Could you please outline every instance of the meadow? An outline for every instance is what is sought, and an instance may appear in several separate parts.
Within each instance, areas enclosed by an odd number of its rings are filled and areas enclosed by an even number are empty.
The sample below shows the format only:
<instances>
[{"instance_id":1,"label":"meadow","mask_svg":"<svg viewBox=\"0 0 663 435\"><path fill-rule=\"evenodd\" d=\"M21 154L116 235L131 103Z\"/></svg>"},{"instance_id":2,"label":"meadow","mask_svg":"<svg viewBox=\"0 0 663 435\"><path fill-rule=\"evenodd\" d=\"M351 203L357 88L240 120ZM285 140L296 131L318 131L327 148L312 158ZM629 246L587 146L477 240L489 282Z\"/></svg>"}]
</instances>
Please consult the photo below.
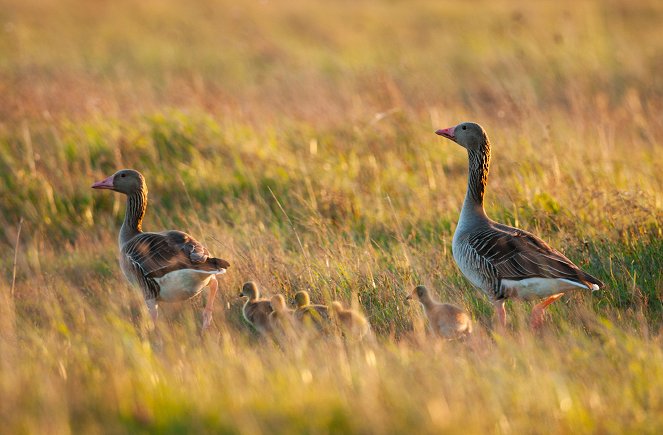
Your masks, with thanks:
<instances>
[{"instance_id":1,"label":"meadow","mask_svg":"<svg viewBox=\"0 0 663 435\"><path fill-rule=\"evenodd\" d=\"M653 0L497 1L378 0L339 1L117 0L110 2L74 0L0 0L0 433L661 433L663 429L663 102L663 2ZM493 154L486 206L489 217L536 233L606 285L605 291L570 293L551 306L543 330L533 333L526 323L532 303L508 302L509 329L495 333L491 305L461 274L452 259L451 242L467 183L466 151L432 132L468 120L482 123L492 140ZM202 338L200 313L205 296L178 305L161 305L161 338L156 346L141 295L127 285L117 263L117 235L124 213L124 196L91 190L90 185L126 166L144 173L150 193L144 230L176 228L189 232L232 266L220 282L214 325ZM317 340L304 337L281 347L256 335L242 319L239 289L249 278L259 283L267 296L309 289L315 302L344 301L365 312L376 334L375 342L346 343L339 337ZM418 284L428 285L441 300L464 306L475 320L476 335L463 344L432 339L420 306L405 304L405 296Z\"/></svg>"}]
</instances>

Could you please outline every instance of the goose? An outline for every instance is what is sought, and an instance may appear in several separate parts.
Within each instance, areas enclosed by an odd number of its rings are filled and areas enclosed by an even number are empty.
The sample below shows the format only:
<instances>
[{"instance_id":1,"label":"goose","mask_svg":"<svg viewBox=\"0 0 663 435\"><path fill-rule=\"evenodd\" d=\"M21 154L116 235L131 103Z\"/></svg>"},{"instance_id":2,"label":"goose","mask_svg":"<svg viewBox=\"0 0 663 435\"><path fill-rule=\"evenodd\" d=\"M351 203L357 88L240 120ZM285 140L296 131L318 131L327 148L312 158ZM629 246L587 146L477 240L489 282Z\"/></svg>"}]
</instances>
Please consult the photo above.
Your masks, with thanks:
<instances>
[{"instance_id":1,"label":"goose","mask_svg":"<svg viewBox=\"0 0 663 435\"><path fill-rule=\"evenodd\" d=\"M486 293L493 302L501 328L506 326L505 300L509 298L528 300L544 299L533 307L530 326L537 328L541 326L546 307L559 298L566 292L579 289L595 291L605 287L601 281L580 269L562 254L531 233L493 221L486 215L483 202L490 162L490 142L484 129L476 123L465 122L453 127L436 130L437 134L455 142L468 150L469 170L467 191L452 242L452 251L454 259L464 276L476 287Z\"/></svg>"},{"instance_id":2,"label":"goose","mask_svg":"<svg viewBox=\"0 0 663 435\"><path fill-rule=\"evenodd\" d=\"M470 335L472 332L472 322L470 316L462 309L454 305L435 301L431 296L427 287L420 285L415 288L411 294L406 297L407 301L417 298L422 305L432 331L438 335L448 339L455 339Z\"/></svg>"},{"instance_id":3,"label":"goose","mask_svg":"<svg viewBox=\"0 0 663 435\"><path fill-rule=\"evenodd\" d=\"M298 291L295 295L295 300L297 307L294 314L295 319L307 325L314 325L319 330L326 330L326 325L330 320L327 306L314 304L310 304L310 294L306 291Z\"/></svg>"},{"instance_id":4,"label":"goose","mask_svg":"<svg viewBox=\"0 0 663 435\"><path fill-rule=\"evenodd\" d=\"M370 324L364 316L356 311L351 309L344 309L343 305L338 301L333 301L331 307L339 327L346 337L352 337L360 340L369 335L371 331Z\"/></svg>"},{"instance_id":5,"label":"goose","mask_svg":"<svg viewBox=\"0 0 663 435\"><path fill-rule=\"evenodd\" d=\"M284 296L280 294L275 294L270 300L270 304L272 311L269 317L275 321L279 321L284 318L293 317L295 310L287 308L286 302Z\"/></svg>"},{"instance_id":6,"label":"goose","mask_svg":"<svg viewBox=\"0 0 663 435\"><path fill-rule=\"evenodd\" d=\"M247 281L243 286L239 296L248 298L247 299L242 309L242 313L245 320L257 330L260 334L266 334L272 331L270 320L270 315L273 311L270 300L266 299L260 298L260 292L256 284L251 281Z\"/></svg>"},{"instance_id":7,"label":"goose","mask_svg":"<svg viewBox=\"0 0 663 435\"><path fill-rule=\"evenodd\" d=\"M211 325L214 299L218 288L217 275L224 274L230 265L226 260L212 257L206 247L184 232L173 230L158 232L142 232L142 221L147 209L148 191L144 176L138 171L131 169L123 169L110 176L93 184L91 188L112 190L127 195L125 217L119 233L120 267L126 278L131 284L141 289L147 306L155 326L158 318L158 303L181 301L189 299L199 294L205 286L209 286L209 298L203 312L203 332Z\"/></svg>"},{"instance_id":8,"label":"goose","mask_svg":"<svg viewBox=\"0 0 663 435\"><path fill-rule=\"evenodd\" d=\"M275 294L270 300L272 311L269 315L269 319L270 325L273 330L282 332L283 333L291 331L293 326L294 318L294 310L287 308L285 298L280 294Z\"/></svg>"}]
</instances>

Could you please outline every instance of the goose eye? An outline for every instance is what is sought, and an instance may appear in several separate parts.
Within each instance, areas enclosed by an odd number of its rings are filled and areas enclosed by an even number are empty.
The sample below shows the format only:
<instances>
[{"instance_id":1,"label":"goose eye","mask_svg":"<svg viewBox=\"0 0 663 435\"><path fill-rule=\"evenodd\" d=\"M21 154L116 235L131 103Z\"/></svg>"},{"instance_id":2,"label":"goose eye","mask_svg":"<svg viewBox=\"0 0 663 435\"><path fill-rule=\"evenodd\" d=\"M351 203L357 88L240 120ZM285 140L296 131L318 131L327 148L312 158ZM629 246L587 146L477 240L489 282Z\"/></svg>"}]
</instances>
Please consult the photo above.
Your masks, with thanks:
<instances>
[{"instance_id":1,"label":"goose eye","mask_svg":"<svg viewBox=\"0 0 663 435\"><path fill-rule=\"evenodd\" d=\"M126 177L126 174L121 174L121 177L124 177L122 178Z\"/></svg>"},{"instance_id":2,"label":"goose eye","mask_svg":"<svg viewBox=\"0 0 663 435\"><path fill-rule=\"evenodd\" d=\"M466 130L468 128L466 126L462 126L462 130Z\"/></svg>"}]
</instances>

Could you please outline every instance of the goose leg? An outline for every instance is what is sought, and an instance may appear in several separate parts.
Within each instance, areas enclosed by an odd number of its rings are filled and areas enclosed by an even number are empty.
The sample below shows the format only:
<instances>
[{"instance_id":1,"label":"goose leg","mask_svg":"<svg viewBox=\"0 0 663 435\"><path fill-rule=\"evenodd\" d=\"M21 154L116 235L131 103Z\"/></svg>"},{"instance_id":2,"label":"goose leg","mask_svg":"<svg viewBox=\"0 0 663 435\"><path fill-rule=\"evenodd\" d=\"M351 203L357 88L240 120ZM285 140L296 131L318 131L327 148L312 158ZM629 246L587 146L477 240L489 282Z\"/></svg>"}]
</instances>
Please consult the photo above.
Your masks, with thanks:
<instances>
[{"instance_id":1,"label":"goose leg","mask_svg":"<svg viewBox=\"0 0 663 435\"><path fill-rule=\"evenodd\" d=\"M495 300L493 303L495 310L498 319L499 327L504 330L506 327L506 317L505 302L504 298L499 300Z\"/></svg>"},{"instance_id":2,"label":"goose leg","mask_svg":"<svg viewBox=\"0 0 663 435\"><path fill-rule=\"evenodd\" d=\"M550 296L542 302L534 306L532 310L531 317L531 327L534 329L538 329L543 324L545 308L552 303L561 297L564 293L561 293Z\"/></svg>"},{"instance_id":3,"label":"goose leg","mask_svg":"<svg viewBox=\"0 0 663 435\"><path fill-rule=\"evenodd\" d=\"M147 307L153 322L154 327L155 329L157 325L158 313L158 305L156 299L147 299L146 302Z\"/></svg>"},{"instance_id":4,"label":"goose leg","mask_svg":"<svg viewBox=\"0 0 663 435\"><path fill-rule=\"evenodd\" d=\"M218 288L218 282L215 276L212 277L209 282L209 291L207 303L205 308L203 312L203 318L202 333L211 325L212 320L213 306L215 298Z\"/></svg>"}]
</instances>

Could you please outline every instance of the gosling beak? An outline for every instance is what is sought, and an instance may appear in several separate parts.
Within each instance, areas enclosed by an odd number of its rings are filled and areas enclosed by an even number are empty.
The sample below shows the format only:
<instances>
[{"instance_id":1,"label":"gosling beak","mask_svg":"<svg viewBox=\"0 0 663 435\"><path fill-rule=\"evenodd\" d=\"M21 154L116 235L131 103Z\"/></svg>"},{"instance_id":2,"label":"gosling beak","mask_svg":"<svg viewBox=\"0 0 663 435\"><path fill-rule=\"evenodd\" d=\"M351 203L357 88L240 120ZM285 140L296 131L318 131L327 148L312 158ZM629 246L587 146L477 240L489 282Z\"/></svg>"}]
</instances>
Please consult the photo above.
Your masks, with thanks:
<instances>
[{"instance_id":1,"label":"gosling beak","mask_svg":"<svg viewBox=\"0 0 663 435\"><path fill-rule=\"evenodd\" d=\"M114 184L113 182L114 176L112 175L102 180L94 183L91 187L91 188L98 189L108 189L112 190L114 188Z\"/></svg>"},{"instance_id":2,"label":"gosling beak","mask_svg":"<svg viewBox=\"0 0 663 435\"><path fill-rule=\"evenodd\" d=\"M449 127L451 128L440 129L436 130L436 134L447 138L455 142L456 142L455 136L454 133L455 127Z\"/></svg>"}]
</instances>

